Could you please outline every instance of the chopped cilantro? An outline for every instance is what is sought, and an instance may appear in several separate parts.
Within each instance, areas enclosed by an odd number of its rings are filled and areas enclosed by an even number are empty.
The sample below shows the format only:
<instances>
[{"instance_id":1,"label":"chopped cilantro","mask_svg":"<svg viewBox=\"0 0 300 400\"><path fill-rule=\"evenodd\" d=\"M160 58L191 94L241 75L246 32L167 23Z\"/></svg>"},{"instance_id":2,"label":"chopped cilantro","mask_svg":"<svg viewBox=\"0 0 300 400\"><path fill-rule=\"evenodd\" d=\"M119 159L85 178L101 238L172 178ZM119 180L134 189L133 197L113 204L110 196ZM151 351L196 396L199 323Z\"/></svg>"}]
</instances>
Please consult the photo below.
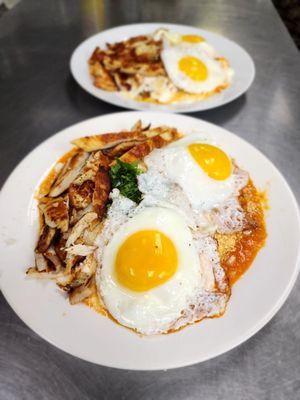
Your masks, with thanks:
<instances>
[{"instance_id":1,"label":"chopped cilantro","mask_svg":"<svg viewBox=\"0 0 300 400\"><path fill-rule=\"evenodd\" d=\"M121 194L126 197L137 203L141 201L142 197L142 193L139 191L137 179L137 175L141 174L143 172L139 168L137 163L127 163L117 159L116 164L111 167L110 171L110 175L112 186L112 188L115 188L119 189Z\"/></svg>"}]
</instances>

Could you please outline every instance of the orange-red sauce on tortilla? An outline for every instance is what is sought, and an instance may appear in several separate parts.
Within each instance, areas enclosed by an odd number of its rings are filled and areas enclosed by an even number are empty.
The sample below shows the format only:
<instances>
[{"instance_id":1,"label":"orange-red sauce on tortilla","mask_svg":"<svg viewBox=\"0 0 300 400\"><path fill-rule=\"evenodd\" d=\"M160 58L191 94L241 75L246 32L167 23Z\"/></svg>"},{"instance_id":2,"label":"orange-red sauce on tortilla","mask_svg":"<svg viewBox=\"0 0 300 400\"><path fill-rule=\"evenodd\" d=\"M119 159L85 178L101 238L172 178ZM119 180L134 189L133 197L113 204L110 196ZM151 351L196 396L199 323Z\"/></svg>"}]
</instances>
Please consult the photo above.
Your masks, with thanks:
<instances>
[{"instance_id":1,"label":"orange-red sauce on tortilla","mask_svg":"<svg viewBox=\"0 0 300 400\"><path fill-rule=\"evenodd\" d=\"M231 234L216 234L215 237L218 243L218 249L222 266L224 269L228 278L231 287L245 272L249 268L258 252L264 244L267 237L264 216L264 204L266 204L266 199L265 194L258 192L251 180L249 180L248 184L242 189L239 198L240 203L244 211L246 222L243 231Z\"/></svg>"}]
</instances>

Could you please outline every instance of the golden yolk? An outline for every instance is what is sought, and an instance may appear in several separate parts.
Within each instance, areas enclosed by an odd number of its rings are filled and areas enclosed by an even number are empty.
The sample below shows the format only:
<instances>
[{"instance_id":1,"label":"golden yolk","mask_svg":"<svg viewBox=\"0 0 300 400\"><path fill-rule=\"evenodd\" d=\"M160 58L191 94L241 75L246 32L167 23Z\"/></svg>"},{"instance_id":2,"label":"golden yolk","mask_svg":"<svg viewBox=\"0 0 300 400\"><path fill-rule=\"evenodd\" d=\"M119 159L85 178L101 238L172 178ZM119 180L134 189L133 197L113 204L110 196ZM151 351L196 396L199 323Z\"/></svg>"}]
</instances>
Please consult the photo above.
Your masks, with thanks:
<instances>
[{"instance_id":1,"label":"golden yolk","mask_svg":"<svg viewBox=\"0 0 300 400\"><path fill-rule=\"evenodd\" d=\"M198 143L194 144L190 144L188 147L189 152L197 163L204 171L209 177L218 180L224 180L228 178L231 174L232 167L231 162L228 156L219 148L209 144Z\"/></svg>"},{"instance_id":2,"label":"golden yolk","mask_svg":"<svg viewBox=\"0 0 300 400\"><path fill-rule=\"evenodd\" d=\"M118 251L115 262L115 271L116 277L120 284L129 289L137 292L146 291L156 287L162 284L172 277L176 271L178 263L178 258L176 249L172 241L160 231L152 230L143 230L135 233L128 237L121 246Z\"/></svg>"},{"instance_id":3,"label":"golden yolk","mask_svg":"<svg viewBox=\"0 0 300 400\"><path fill-rule=\"evenodd\" d=\"M195 35L182 35L181 37L182 41L188 42L191 43L197 43L205 41L205 39L203 37Z\"/></svg>"},{"instance_id":4,"label":"golden yolk","mask_svg":"<svg viewBox=\"0 0 300 400\"><path fill-rule=\"evenodd\" d=\"M208 75L208 70L206 66L202 61L195 57L191 56L185 56L179 60L178 66L180 70L181 71L191 79L195 81L202 81L207 79Z\"/></svg>"}]
</instances>

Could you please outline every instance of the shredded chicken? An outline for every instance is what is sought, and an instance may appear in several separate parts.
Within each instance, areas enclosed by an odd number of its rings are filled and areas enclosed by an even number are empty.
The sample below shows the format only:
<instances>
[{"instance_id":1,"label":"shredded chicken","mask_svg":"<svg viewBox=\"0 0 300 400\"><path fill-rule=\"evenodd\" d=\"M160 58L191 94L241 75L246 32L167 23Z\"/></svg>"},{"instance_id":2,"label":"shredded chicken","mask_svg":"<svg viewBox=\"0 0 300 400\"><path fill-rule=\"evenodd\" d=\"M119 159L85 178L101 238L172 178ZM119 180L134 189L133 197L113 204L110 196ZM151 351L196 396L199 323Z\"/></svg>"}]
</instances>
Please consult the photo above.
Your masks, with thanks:
<instances>
[{"instance_id":1,"label":"shredded chicken","mask_svg":"<svg viewBox=\"0 0 300 400\"><path fill-rule=\"evenodd\" d=\"M83 232L89 225L91 222L97 218L97 214L95 212L92 212L85 214L75 225L72 229L70 234L66 242L66 247L73 245Z\"/></svg>"},{"instance_id":2,"label":"shredded chicken","mask_svg":"<svg viewBox=\"0 0 300 400\"><path fill-rule=\"evenodd\" d=\"M46 251L52 242L56 233L56 229L54 228L52 228L45 224L42 230L36 247L36 251L42 253Z\"/></svg>"},{"instance_id":3,"label":"shredded chicken","mask_svg":"<svg viewBox=\"0 0 300 400\"><path fill-rule=\"evenodd\" d=\"M80 244L75 244L77 245L73 245L68 248L65 249L65 251L69 253L74 255L85 256L92 254L97 247L97 246L90 245L92 246Z\"/></svg>"},{"instance_id":4,"label":"shredded chicken","mask_svg":"<svg viewBox=\"0 0 300 400\"><path fill-rule=\"evenodd\" d=\"M57 272L61 270L62 268L62 263L60 259L57 255L55 250L54 247L50 247L44 254L45 258L46 258L50 261Z\"/></svg>"},{"instance_id":5,"label":"shredded chicken","mask_svg":"<svg viewBox=\"0 0 300 400\"><path fill-rule=\"evenodd\" d=\"M94 210L92 203L90 203L87 207L83 209L77 210L74 208L73 207L70 216L70 226L74 226L84 215L90 212L93 212Z\"/></svg>"}]
</instances>

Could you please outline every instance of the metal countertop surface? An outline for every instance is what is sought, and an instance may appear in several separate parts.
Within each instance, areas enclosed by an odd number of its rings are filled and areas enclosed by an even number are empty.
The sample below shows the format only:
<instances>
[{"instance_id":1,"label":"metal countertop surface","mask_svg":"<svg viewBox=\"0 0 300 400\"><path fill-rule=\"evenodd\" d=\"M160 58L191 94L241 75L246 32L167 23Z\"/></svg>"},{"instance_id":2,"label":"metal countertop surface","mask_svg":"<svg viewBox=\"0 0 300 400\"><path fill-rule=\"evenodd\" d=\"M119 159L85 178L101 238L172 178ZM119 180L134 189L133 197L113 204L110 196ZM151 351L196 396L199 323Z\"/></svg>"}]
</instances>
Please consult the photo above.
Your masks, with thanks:
<instances>
[{"instance_id":1,"label":"metal countertop surface","mask_svg":"<svg viewBox=\"0 0 300 400\"><path fill-rule=\"evenodd\" d=\"M253 57L256 67L256 79L247 94L227 105L214 110L190 115L221 125L255 145L281 170L299 201L300 197L300 63L299 54L270 0L229 0L225 1L177 0L172 1L152 0L141 1L135 0L36 1L24 0L0 18L0 184L2 184L19 161L42 141L63 128L90 117L122 110L92 97L81 89L69 74L69 58L74 48L85 38L108 27L137 22L171 22L196 26L222 34L242 45ZM27 399L38 400L135 399L215 399L229 400L248 399L300 399L300 280L298 280L288 300L272 320L258 333L244 344L221 356L201 364L169 371L151 372L136 372L100 367L70 356L50 345L25 326L0 295L0 400ZM283 245L288 246L288 238L283 238Z\"/></svg>"}]
</instances>

